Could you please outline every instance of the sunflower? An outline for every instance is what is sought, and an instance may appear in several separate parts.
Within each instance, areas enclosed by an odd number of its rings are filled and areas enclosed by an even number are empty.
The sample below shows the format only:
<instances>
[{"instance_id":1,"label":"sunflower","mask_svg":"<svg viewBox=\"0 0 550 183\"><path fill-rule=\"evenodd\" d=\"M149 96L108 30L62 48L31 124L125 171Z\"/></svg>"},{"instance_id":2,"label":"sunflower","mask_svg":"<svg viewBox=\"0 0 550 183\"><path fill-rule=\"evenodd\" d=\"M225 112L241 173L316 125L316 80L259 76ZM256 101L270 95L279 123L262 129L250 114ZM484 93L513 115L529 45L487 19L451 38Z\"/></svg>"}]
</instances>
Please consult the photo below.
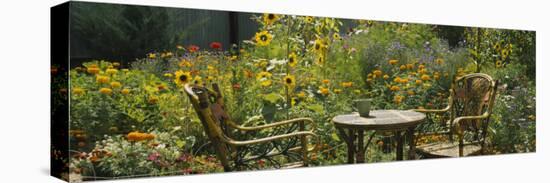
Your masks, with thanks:
<instances>
[{"instance_id":1,"label":"sunflower","mask_svg":"<svg viewBox=\"0 0 550 183\"><path fill-rule=\"evenodd\" d=\"M386 74L382 77L386 80L389 79L389 75Z\"/></svg>"},{"instance_id":2,"label":"sunflower","mask_svg":"<svg viewBox=\"0 0 550 183\"><path fill-rule=\"evenodd\" d=\"M333 39L336 40L341 40L341 38L340 34L336 33L333 34Z\"/></svg>"},{"instance_id":3,"label":"sunflower","mask_svg":"<svg viewBox=\"0 0 550 183\"><path fill-rule=\"evenodd\" d=\"M314 48L313 48L315 52L319 53L318 54L322 53L322 52L326 46L323 40L319 39L316 39L314 43Z\"/></svg>"},{"instance_id":4,"label":"sunflower","mask_svg":"<svg viewBox=\"0 0 550 183\"><path fill-rule=\"evenodd\" d=\"M406 64L407 69L413 69L414 67L414 65L412 64Z\"/></svg>"},{"instance_id":5,"label":"sunflower","mask_svg":"<svg viewBox=\"0 0 550 183\"><path fill-rule=\"evenodd\" d=\"M508 57L510 51L507 49L502 49L501 54L502 58L505 59Z\"/></svg>"},{"instance_id":6,"label":"sunflower","mask_svg":"<svg viewBox=\"0 0 550 183\"><path fill-rule=\"evenodd\" d=\"M342 87L347 88L352 87L353 86L353 82L342 82L341 85Z\"/></svg>"},{"instance_id":7,"label":"sunflower","mask_svg":"<svg viewBox=\"0 0 550 183\"><path fill-rule=\"evenodd\" d=\"M269 25L273 24L273 23L279 19L279 15L270 13L266 13L263 15L263 19L266 24Z\"/></svg>"},{"instance_id":8,"label":"sunflower","mask_svg":"<svg viewBox=\"0 0 550 183\"><path fill-rule=\"evenodd\" d=\"M324 57L322 56L318 56L317 60L317 64L322 65L324 62Z\"/></svg>"},{"instance_id":9,"label":"sunflower","mask_svg":"<svg viewBox=\"0 0 550 183\"><path fill-rule=\"evenodd\" d=\"M90 65L92 66L87 67L87 72L91 74L97 74L101 71L100 70L97 65L93 64L95 65Z\"/></svg>"},{"instance_id":10,"label":"sunflower","mask_svg":"<svg viewBox=\"0 0 550 183\"><path fill-rule=\"evenodd\" d=\"M307 23L313 23L313 17L309 16L308 16L305 18L306 22Z\"/></svg>"},{"instance_id":11,"label":"sunflower","mask_svg":"<svg viewBox=\"0 0 550 183\"><path fill-rule=\"evenodd\" d=\"M288 75L284 77L283 80L283 81L286 86L290 88L294 87L296 83L295 78L295 77L291 75Z\"/></svg>"},{"instance_id":12,"label":"sunflower","mask_svg":"<svg viewBox=\"0 0 550 183\"><path fill-rule=\"evenodd\" d=\"M265 80L260 82L261 86L266 87L271 86L272 82L271 80Z\"/></svg>"},{"instance_id":13,"label":"sunflower","mask_svg":"<svg viewBox=\"0 0 550 183\"><path fill-rule=\"evenodd\" d=\"M269 45L273 37L268 31L262 31L255 34L255 38L257 45L261 46L265 46Z\"/></svg>"},{"instance_id":14,"label":"sunflower","mask_svg":"<svg viewBox=\"0 0 550 183\"><path fill-rule=\"evenodd\" d=\"M175 80L174 80L177 85L181 86L189 82L192 78L190 72L185 72L180 70L175 72Z\"/></svg>"},{"instance_id":15,"label":"sunflower","mask_svg":"<svg viewBox=\"0 0 550 183\"><path fill-rule=\"evenodd\" d=\"M297 55L293 52L290 54L289 55L288 62L289 66L294 67L296 66L298 61L297 59Z\"/></svg>"},{"instance_id":16,"label":"sunflower","mask_svg":"<svg viewBox=\"0 0 550 183\"><path fill-rule=\"evenodd\" d=\"M203 77L197 76L194 78L194 84L197 85L203 85L202 78Z\"/></svg>"},{"instance_id":17,"label":"sunflower","mask_svg":"<svg viewBox=\"0 0 550 183\"><path fill-rule=\"evenodd\" d=\"M394 65L398 63L398 60L392 59L394 60L390 60L387 62L391 65Z\"/></svg>"},{"instance_id":18,"label":"sunflower","mask_svg":"<svg viewBox=\"0 0 550 183\"><path fill-rule=\"evenodd\" d=\"M273 75L269 72L264 71L259 73L256 75L257 80L262 80L270 78L270 77Z\"/></svg>"},{"instance_id":19,"label":"sunflower","mask_svg":"<svg viewBox=\"0 0 550 183\"><path fill-rule=\"evenodd\" d=\"M501 68L503 64L501 60L497 60L495 63L495 65L497 68Z\"/></svg>"},{"instance_id":20,"label":"sunflower","mask_svg":"<svg viewBox=\"0 0 550 183\"><path fill-rule=\"evenodd\" d=\"M326 79L322 80L322 83L327 84L331 83L330 82L330 80Z\"/></svg>"}]
</instances>

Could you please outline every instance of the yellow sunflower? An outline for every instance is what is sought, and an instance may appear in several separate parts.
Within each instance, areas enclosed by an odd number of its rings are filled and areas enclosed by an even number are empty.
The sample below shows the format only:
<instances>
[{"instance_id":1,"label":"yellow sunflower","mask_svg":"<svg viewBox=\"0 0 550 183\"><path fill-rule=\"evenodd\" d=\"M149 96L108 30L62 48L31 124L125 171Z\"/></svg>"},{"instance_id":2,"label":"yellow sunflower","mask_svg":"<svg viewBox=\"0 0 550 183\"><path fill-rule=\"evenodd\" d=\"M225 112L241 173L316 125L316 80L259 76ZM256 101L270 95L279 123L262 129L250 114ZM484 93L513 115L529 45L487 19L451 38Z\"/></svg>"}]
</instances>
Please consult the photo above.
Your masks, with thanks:
<instances>
[{"instance_id":1,"label":"yellow sunflower","mask_svg":"<svg viewBox=\"0 0 550 183\"><path fill-rule=\"evenodd\" d=\"M319 54L322 53L326 46L323 40L319 39L316 39L314 43L314 48L313 48L315 52Z\"/></svg>"},{"instance_id":2,"label":"yellow sunflower","mask_svg":"<svg viewBox=\"0 0 550 183\"><path fill-rule=\"evenodd\" d=\"M192 80L192 76L191 76L190 72L185 72L180 70L175 72L175 82L178 86L182 86Z\"/></svg>"},{"instance_id":3,"label":"yellow sunflower","mask_svg":"<svg viewBox=\"0 0 550 183\"><path fill-rule=\"evenodd\" d=\"M501 60L497 60L495 63L495 65L497 68L501 68L503 64Z\"/></svg>"},{"instance_id":4,"label":"yellow sunflower","mask_svg":"<svg viewBox=\"0 0 550 183\"><path fill-rule=\"evenodd\" d=\"M273 24L274 22L278 20L280 16L276 14L269 13L266 13L263 15L263 19L266 24L269 25Z\"/></svg>"},{"instance_id":5,"label":"yellow sunflower","mask_svg":"<svg viewBox=\"0 0 550 183\"><path fill-rule=\"evenodd\" d=\"M109 77L105 76L97 75L96 77L96 81L99 83L103 84L109 82Z\"/></svg>"},{"instance_id":6,"label":"yellow sunflower","mask_svg":"<svg viewBox=\"0 0 550 183\"><path fill-rule=\"evenodd\" d=\"M291 75L288 75L284 77L283 80L283 81L286 86L290 88L294 87L296 83L295 78L295 77Z\"/></svg>"},{"instance_id":7,"label":"yellow sunflower","mask_svg":"<svg viewBox=\"0 0 550 183\"><path fill-rule=\"evenodd\" d=\"M83 95L85 91L84 89L77 87L76 87L72 89L72 93L75 95Z\"/></svg>"},{"instance_id":8,"label":"yellow sunflower","mask_svg":"<svg viewBox=\"0 0 550 183\"><path fill-rule=\"evenodd\" d=\"M392 59L394 60L390 60L387 62L391 65L394 65L398 63L398 60L396 60Z\"/></svg>"},{"instance_id":9,"label":"yellow sunflower","mask_svg":"<svg viewBox=\"0 0 550 183\"><path fill-rule=\"evenodd\" d=\"M255 38L257 45L261 46L265 46L269 45L273 37L268 31L262 31L255 34Z\"/></svg>"},{"instance_id":10,"label":"yellow sunflower","mask_svg":"<svg viewBox=\"0 0 550 183\"><path fill-rule=\"evenodd\" d=\"M129 94L130 92L130 90L126 88L125 88L120 91L120 92L125 95Z\"/></svg>"},{"instance_id":11,"label":"yellow sunflower","mask_svg":"<svg viewBox=\"0 0 550 183\"><path fill-rule=\"evenodd\" d=\"M288 62L289 66L294 67L296 66L298 61L297 59L297 55L293 52L290 54L289 55Z\"/></svg>"},{"instance_id":12,"label":"yellow sunflower","mask_svg":"<svg viewBox=\"0 0 550 183\"><path fill-rule=\"evenodd\" d=\"M334 33L333 35L333 39L336 40L341 40L341 37L339 33Z\"/></svg>"},{"instance_id":13,"label":"yellow sunflower","mask_svg":"<svg viewBox=\"0 0 550 183\"><path fill-rule=\"evenodd\" d=\"M114 81L116 82L111 82L110 84L111 88L117 88L121 87L121 83L119 82Z\"/></svg>"},{"instance_id":14,"label":"yellow sunflower","mask_svg":"<svg viewBox=\"0 0 550 183\"><path fill-rule=\"evenodd\" d=\"M273 75L269 72L264 71L259 73L256 75L257 80L262 80L270 78L270 77Z\"/></svg>"},{"instance_id":15,"label":"yellow sunflower","mask_svg":"<svg viewBox=\"0 0 550 183\"><path fill-rule=\"evenodd\" d=\"M313 23L313 19L314 21L313 17L309 16L306 16L305 18L305 22L308 23Z\"/></svg>"},{"instance_id":16,"label":"yellow sunflower","mask_svg":"<svg viewBox=\"0 0 550 183\"><path fill-rule=\"evenodd\" d=\"M98 91L103 94L110 95L112 94L112 89L108 88L102 88Z\"/></svg>"}]
</instances>

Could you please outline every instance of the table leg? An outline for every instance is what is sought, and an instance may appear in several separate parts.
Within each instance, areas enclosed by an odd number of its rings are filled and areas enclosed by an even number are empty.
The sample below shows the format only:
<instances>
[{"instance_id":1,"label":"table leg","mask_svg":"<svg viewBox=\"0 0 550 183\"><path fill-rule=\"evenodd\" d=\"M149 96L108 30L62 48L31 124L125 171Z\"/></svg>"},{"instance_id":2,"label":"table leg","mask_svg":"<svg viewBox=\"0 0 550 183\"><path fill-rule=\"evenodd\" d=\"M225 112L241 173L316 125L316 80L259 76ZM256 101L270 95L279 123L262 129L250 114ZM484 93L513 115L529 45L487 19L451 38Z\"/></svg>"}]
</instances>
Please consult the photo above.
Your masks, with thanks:
<instances>
[{"instance_id":1,"label":"table leg","mask_svg":"<svg viewBox=\"0 0 550 183\"><path fill-rule=\"evenodd\" d=\"M357 150L356 159L357 163L364 163L365 161L365 152L366 148L364 145L364 131L362 130L357 130L357 137L358 141L357 146Z\"/></svg>"},{"instance_id":2,"label":"table leg","mask_svg":"<svg viewBox=\"0 0 550 183\"><path fill-rule=\"evenodd\" d=\"M355 158L355 145L354 145L356 137L355 130L351 129L349 129L348 132L349 141L348 144L348 163L351 164L355 163L354 156Z\"/></svg>"},{"instance_id":3,"label":"table leg","mask_svg":"<svg viewBox=\"0 0 550 183\"><path fill-rule=\"evenodd\" d=\"M409 127L409 129L407 131L407 137L409 140L409 149L408 158L409 160L413 160L416 159L415 144L415 140L414 133L415 127Z\"/></svg>"},{"instance_id":4,"label":"table leg","mask_svg":"<svg viewBox=\"0 0 550 183\"><path fill-rule=\"evenodd\" d=\"M403 160L403 143L402 132L400 131L396 131L395 134L396 141L397 143L396 156L396 160L398 161Z\"/></svg>"},{"instance_id":5,"label":"table leg","mask_svg":"<svg viewBox=\"0 0 550 183\"><path fill-rule=\"evenodd\" d=\"M347 163L349 164L353 164L355 161L355 155L354 157L355 152L355 148L354 144L355 138L355 134L354 130L350 129L349 129L347 134L346 131L346 130L342 128L339 128L337 129L341 137L342 137L346 144L347 145L348 153L347 152L348 159Z\"/></svg>"}]
</instances>

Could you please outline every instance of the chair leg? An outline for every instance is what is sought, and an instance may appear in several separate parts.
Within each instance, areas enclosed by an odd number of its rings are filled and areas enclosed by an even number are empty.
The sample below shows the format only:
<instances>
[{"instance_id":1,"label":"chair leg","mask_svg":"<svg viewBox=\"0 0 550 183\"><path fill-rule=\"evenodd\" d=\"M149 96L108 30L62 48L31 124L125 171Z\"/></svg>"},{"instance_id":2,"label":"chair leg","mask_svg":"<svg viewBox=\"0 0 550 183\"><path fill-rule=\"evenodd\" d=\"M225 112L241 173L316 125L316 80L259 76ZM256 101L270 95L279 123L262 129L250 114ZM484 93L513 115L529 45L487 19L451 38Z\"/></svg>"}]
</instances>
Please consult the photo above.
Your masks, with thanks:
<instances>
[{"instance_id":1,"label":"chair leg","mask_svg":"<svg viewBox=\"0 0 550 183\"><path fill-rule=\"evenodd\" d=\"M463 155L463 149L464 145L463 132L464 131L460 130L458 135L459 141L459 157L462 157Z\"/></svg>"}]
</instances>

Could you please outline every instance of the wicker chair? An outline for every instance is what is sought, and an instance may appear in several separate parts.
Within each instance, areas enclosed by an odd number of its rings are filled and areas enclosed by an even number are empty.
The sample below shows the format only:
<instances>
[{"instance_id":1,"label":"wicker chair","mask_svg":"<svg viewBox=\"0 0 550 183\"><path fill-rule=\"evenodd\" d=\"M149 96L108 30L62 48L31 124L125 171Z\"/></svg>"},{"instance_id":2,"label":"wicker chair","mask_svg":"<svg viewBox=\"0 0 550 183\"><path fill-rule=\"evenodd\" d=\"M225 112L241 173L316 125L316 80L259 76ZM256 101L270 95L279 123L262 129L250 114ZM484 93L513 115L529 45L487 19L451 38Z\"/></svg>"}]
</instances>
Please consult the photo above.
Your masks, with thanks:
<instances>
[{"instance_id":1,"label":"wicker chair","mask_svg":"<svg viewBox=\"0 0 550 183\"><path fill-rule=\"evenodd\" d=\"M309 156L308 154L315 150L319 142L318 136L314 132L315 124L310 118L300 118L266 124L259 126L242 126L232 121L230 117L226 112L222 95L217 84L212 84L212 89L201 86L190 84L186 84L184 88L202 124L218 158L221 162L225 171L230 171L265 168L257 164L264 164L270 168L291 168L295 167L308 166ZM317 145L307 142L315 139ZM258 136L264 136L259 139ZM246 138L245 140L236 140ZM309 130L305 129L309 126Z\"/></svg>"},{"instance_id":2,"label":"wicker chair","mask_svg":"<svg viewBox=\"0 0 550 183\"><path fill-rule=\"evenodd\" d=\"M429 115L431 119L440 119L446 130L444 133L449 136L447 140L420 145L417 148L417 152L422 155L429 158L448 157L459 157L480 154L484 153L488 126L497 90L498 81L492 79L489 75L480 73L475 73L460 77L453 81L450 91L450 95L448 99L448 106L443 109L417 109L416 111L425 113ZM455 134L458 138L457 142L454 138Z\"/></svg>"}]
</instances>

